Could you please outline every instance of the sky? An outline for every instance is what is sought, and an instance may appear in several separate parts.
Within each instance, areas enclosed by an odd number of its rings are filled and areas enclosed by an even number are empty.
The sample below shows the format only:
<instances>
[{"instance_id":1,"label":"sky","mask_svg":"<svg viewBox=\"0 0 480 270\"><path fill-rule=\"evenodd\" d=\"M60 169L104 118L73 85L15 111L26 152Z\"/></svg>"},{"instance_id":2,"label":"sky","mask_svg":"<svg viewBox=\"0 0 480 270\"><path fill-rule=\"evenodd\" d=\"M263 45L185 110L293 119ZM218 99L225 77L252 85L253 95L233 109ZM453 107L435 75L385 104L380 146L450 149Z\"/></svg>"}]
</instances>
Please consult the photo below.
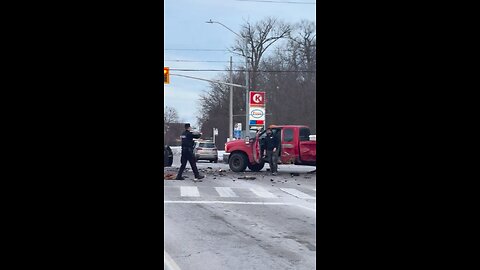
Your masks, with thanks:
<instances>
[{"instance_id":1,"label":"sky","mask_svg":"<svg viewBox=\"0 0 480 270\"><path fill-rule=\"evenodd\" d=\"M316 21L316 4L297 4L262 2L251 2L232 0L164 0L164 66L179 69L228 69L230 56L233 56L234 66L244 64L244 58L234 55L227 51L194 51L185 49L227 50L233 45L237 36L218 24L208 24L205 22L211 19L222 23L239 34L241 25L246 21L254 23L268 17L275 17L289 23L295 23L304 20ZM196 116L200 113L199 96L209 89L209 83L202 81L173 76L170 76L170 84L164 86L164 106L172 107L176 109L182 122L188 122L198 128ZM204 72L170 71L173 73L193 76L208 79L215 79L219 72ZM280 2L301 2L315 3L315 0L273 0ZM193 61L226 61L224 62L191 62ZM183 60L181 62L171 60Z\"/></svg>"}]
</instances>

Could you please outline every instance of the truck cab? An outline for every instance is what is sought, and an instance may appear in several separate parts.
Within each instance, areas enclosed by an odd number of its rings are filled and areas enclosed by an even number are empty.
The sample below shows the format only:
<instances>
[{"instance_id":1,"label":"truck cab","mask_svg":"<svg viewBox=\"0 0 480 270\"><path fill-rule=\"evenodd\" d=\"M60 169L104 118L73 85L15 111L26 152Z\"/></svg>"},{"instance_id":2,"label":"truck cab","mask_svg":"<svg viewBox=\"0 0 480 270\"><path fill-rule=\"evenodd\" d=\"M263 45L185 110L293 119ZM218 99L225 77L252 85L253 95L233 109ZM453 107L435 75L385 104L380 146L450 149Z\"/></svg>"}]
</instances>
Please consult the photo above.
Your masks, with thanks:
<instances>
[{"instance_id":1,"label":"truck cab","mask_svg":"<svg viewBox=\"0 0 480 270\"><path fill-rule=\"evenodd\" d=\"M279 164L286 164L307 165L316 166L316 140L310 140L311 134L310 130L307 126L289 125L275 125L270 127L274 135L278 137L280 143L277 153L279 156ZM252 171L260 171L264 166L265 161L262 157L262 153L264 149L264 139L266 134L264 129L259 130L254 138L246 140L238 140L225 143L224 161L228 163L232 171L237 172L245 171L247 167Z\"/></svg>"}]
</instances>

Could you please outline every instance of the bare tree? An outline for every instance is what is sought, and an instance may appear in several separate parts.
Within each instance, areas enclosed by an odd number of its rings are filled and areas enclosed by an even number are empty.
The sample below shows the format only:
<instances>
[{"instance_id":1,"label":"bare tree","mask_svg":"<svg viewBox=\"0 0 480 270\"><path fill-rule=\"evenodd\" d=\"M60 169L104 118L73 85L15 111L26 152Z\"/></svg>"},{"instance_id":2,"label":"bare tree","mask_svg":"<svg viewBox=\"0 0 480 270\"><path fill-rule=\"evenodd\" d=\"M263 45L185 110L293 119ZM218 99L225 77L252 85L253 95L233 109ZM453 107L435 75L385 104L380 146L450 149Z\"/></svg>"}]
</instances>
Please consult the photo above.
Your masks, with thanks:
<instances>
[{"instance_id":1,"label":"bare tree","mask_svg":"<svg viewBox=\"0 0 480 270\"><path fill-rule=\"evenodd\" d=\"M283 46L276 49L274 53L262 60L261 65L261 69L278 71L280 72L263 73L259 78L267 95L267 112L272 115L267 115L267 123L275 123L304 124L310 126L315 133L316 128L316 119L315 115L316 107L316 31L314 22L302 21L294 26L290 34L288 42Z\"/></svg>"},{"instance_id":2,"label":"bare tree","mask_svg":"<svg viewBox=\"0 0 480 270\"><path fill-rule=\"evenodd\" d=\"M166 106L165 105L164 112L164 125L168 123L177 123L179 119L178 113L176 109L172 107Z\"/></svg>"},{"instance_id":3,"label":"bare tree","mask_svg":"<svg viewBox=\"0 0 480 270\"><path fill-rule=\"evenodd\" d=\"M273 17L269 17L254 24L247 21L242 27L240 34L243 38L243 39L238 38L235 45L232 48L233 51L240 52L243 56L247 55L250 60L252 71L250 74L250 82L253 87L258 87L256 78L262 58L268 48L281 39L289 37L291 30L291 26ZM245 52L245 43L247 43L247 52Z\"/></svg>"},{"instance_id":4,"label":"bare tree","mask_svg":"<svg viewBox=\"0 0 480 270\"><path fill-rule=\"evenodd\" d=\"M171 131L171 127L173 123L178 123L179 119L178 113L176 109L172 107L166 106L164 108L164 143L168 143L167 144L171 143L170 135Z\"/></svg>"},{"instance_id":5,"label":"bare tree","mask_svg":"<svg viewBox=\"0 0 480 270\"><path fill-rule=\"evenodd\" d=\"M298 58L299 66L305 70L316 70L316 26L314 22L310 21L303 20L294 26L296 31L293 31L289 38L290 40L290 46L294 48L298 51ZM310 76L314 73L307 73L308 80L312 79L316 76Z\"/></svg>"},{"instance_id":6,"label":"bare tree","mask_svg":"<svg viewBox=\"0 0 480 270\"><path fill-rule=\"evenodd\" d=\"M266 118L267 124L289 124L308 125L316 134L316 48L316 27L314 22L302 21L292 26L286 26L272 18L268 18L254 25L247 23L243 26L242 35L249 37L249 50L253 50L252 66L255 72L252 86L266 92L266 108L267 114ZM220 150L228 135L229 123L228 119L229 93L229 87L216 84L211 84L209 89L203 93L200 102L200 110L197 119L201 124L203 133L207 136L211 136L213 127L220 129L217 144ZM234 89L234 123L240 122L245 125L245 91ZM242 85L245 81L244 65L234 68L240 71L233 72L233 82ZM242 40L236 40L236 44L233 49L243 54L245 45ZM228 73L220 74L217 80L229 82ZM277 34L273 29L278 26L285 31ZM285 38L286 42L280 42L272 48L273 43ZM260 70L268 70L271 72L260 72ZM267 49L272 50L267 55Z\"/></svg>"}]
</instances>

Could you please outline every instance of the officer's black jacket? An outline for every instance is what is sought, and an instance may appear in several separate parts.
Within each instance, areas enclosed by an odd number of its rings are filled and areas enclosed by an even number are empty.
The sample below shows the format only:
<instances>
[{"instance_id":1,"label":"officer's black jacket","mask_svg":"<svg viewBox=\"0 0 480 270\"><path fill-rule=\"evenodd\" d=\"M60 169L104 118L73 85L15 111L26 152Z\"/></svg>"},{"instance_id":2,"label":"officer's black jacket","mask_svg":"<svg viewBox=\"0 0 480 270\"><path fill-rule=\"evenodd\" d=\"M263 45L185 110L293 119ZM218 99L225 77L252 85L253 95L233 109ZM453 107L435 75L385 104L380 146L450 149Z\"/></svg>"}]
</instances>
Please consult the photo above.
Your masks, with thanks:
<instances>
[{"instance_id":1,"label":"officer's black jacket","mask_svg":"<svg viewBox=\"0 0 480 270\"><path fill-rule=\"evenodd\" d=\"M194 140L193 142L194 137L196 139L200 138L201 135L199 134L195 134L189 131L190 130L185 130L180 137L181 137L182 145L182 150L189 149L187 150L192 150L194 146Z\"/></svg>"},{"instance_id":2,"label":"officer's black jacket","mask_svg":"<svg viewBox=\"0 0 480 270\"><path fill-rule=\"evenodd\" d=\"M274 149L274 148L278 148L279 144L279 141L277 137L273 134L269 135L271 136L267 135L265 138L265 149L268 151L270 151Z\"/></svg>"}]
</instances>

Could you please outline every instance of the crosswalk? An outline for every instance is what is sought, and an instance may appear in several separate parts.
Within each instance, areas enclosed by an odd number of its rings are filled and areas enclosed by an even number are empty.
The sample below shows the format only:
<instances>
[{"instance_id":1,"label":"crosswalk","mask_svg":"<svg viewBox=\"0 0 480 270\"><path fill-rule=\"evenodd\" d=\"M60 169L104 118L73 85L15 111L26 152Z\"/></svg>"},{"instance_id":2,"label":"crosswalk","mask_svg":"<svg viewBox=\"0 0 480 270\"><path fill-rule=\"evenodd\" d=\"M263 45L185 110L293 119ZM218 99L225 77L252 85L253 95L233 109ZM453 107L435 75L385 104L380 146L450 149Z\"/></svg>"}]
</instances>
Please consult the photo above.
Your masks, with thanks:
<instances>
[{"instance_id":1,"label":"crosswalk","mask_svg":"<svg viewBox=\"0 0 480 270\"><path fill-rule=\"evenodd\" d=\"M278 188L270 191L260 187L251 188L217 187L204 187L200 188L196 186L178 186L164 187L166 196L178 196L188 198L210 197L233 198L248 197L252 198L275 199L290 196L301 199L314 200L316 199L315 195L316 189L312 189L304 192L294 188Z\"/></svg>"},{"instance_id":2,"label":"crosswalk","mask_svg":"<svg viewBox=\"0 0 480 270\"><path fill-rule=\"evenodd\" d=\"M215 187L215 189L221 197L238 197L238 196L231 188L227 187Z\"/></svg>"},{"instance_id":3,"label":"crosswalk","mask_svg":"<svg viewBox=\"0 0 480 270\"><path fill-rule=\"evenodd\" d=\"M200 194L198 188L193 186L182 186L181 189L181 196L184 197L200 197Z\"/></svg>"}]
</instances>

